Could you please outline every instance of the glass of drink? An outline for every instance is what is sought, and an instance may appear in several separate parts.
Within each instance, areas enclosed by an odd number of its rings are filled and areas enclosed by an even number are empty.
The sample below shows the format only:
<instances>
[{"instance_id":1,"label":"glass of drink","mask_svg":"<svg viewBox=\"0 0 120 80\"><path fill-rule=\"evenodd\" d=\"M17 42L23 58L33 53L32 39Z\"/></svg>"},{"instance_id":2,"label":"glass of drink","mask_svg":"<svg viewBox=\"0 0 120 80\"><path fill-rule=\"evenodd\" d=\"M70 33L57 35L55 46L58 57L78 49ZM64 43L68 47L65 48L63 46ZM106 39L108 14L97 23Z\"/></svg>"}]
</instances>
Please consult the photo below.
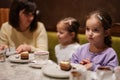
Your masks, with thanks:
<instances>
[{"instance_id":1,"label":"glass of drink","mask_svg":"<svg viewBox=\"0 0 120 80\"><path fill-rule=\"evenodd\" d=\"M6 57L5 52L7 51L3 50L1 51L0 52L0 62L4 62Z\"/></svg>"}]
</instances>

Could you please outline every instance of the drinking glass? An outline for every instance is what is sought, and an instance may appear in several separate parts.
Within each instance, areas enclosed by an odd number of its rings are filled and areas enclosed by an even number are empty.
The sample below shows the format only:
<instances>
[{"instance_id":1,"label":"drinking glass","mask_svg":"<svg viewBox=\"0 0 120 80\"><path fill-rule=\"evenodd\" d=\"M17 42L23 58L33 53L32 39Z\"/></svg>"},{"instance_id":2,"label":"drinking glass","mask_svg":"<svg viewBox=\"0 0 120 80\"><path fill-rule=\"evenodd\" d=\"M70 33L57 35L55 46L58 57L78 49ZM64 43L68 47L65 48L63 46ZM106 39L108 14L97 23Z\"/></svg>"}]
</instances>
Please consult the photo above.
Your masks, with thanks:
<instances>
[{"instance_id":1,"label":"drinking glass","mask_svg":"<svg viewBox=\"0 0 120 80\"><path fill-rule=\"evenodd\" d=\"M0 62L4 62L6 57L5 52L7 51L3 50L1 51L0 52Z\"/></svg>"},{"instance_id":2,"label":"drinking glass","mask_svg":"<svg viewBox=\"0 0 120 80\"><path fill-rule=\"evenodd\" d=\"M85 77L85 72L82 71L78 69L74 68L72 68L70 72L70 75L69 80L86 80Z\"/></svg>"}]
</instances>

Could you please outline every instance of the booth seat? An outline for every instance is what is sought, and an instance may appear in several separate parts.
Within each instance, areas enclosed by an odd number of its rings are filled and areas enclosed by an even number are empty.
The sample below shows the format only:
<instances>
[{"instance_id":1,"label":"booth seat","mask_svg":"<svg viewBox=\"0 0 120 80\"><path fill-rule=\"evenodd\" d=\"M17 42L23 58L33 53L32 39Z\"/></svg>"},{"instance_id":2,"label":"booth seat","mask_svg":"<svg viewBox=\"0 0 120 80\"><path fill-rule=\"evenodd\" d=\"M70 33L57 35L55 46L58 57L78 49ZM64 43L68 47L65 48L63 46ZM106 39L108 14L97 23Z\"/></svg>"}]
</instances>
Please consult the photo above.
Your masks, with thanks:
<instances>
[{"instance_id":1,"label":"booth seat","mask_svg":"<svg viewBox=\"0 0 120 80\"><path fill-rule=\"evenodd\" d=\"M56 32L52 32L48 31L47 33L48 35L48 49L50 53L50 59L54 61L55 63L57 61L55 56L55 52L54 49L55 45L59 44L58 43L57 34L56 36L57 33ZM119 62L120 64L120 37L118 37L112 36L112 43L113 41L112 46L116 52L118 56ZM80 34L78 35L80 42L80 44L83 44L87 42L87 41L84 34Z\"/></svg>"}]
</instances>

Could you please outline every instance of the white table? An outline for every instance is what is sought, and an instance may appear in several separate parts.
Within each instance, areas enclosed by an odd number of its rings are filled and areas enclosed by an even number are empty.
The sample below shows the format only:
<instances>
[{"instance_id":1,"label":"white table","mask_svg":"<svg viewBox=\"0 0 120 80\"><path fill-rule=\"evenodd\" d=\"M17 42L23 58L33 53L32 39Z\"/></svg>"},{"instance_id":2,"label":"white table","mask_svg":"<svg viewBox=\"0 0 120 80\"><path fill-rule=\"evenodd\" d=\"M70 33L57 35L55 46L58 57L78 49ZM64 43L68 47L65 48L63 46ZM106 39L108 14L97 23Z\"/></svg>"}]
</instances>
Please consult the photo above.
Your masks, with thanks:
<instances>
[{"instance_id":1,"label":"white table","mask_svg":"<svg viewBox=\"0 0 120 80\"><path fill-rule=\"evenodd\" d=\"M30 67L29 68L29 64L25 64L15 63L11 63L7 58L5 62L0 62L0 80L70 80L68 79L59 79L48 77L44 75L43 74L41 69L37 69ZM56 64L54 63L52 64L50 65L52 65Z\"/></svg>"},{"instance_id":2,"label":"white table","mask_svg":"<svg viewBox=\"0 0 120 80\"><path fill-rule=\"evenodd\" d=\"M42 69L38 69L30 67L28 63L23 64L19 63L11 63L8 59L8 57L5 62L0 62L0 80L70 80L68 79L59 79L46 76L43 74ZM96 73L94 72L88 71L86 75L88 75L87 80L99 80L97 79L96 78ZM57 65L53 62L49 64L49 66L53 65ZM113 80L112 78L111 80Z\"/></svg>"}]
</instances>

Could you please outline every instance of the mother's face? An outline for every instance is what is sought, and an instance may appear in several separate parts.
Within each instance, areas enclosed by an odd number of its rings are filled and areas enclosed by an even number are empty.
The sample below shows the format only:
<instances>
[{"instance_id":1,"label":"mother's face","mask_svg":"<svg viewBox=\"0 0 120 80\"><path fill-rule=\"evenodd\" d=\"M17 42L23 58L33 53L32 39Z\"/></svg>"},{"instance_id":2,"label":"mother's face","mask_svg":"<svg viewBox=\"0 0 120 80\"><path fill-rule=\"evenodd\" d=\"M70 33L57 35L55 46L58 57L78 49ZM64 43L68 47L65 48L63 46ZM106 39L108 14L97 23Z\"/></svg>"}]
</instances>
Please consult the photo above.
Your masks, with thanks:
<instances>
[{"instance_id":1,"label":"mother's face","mask_svg":"<svg viewBox=\"0 0 120 80\"><path fill-rule=\"evenodd\" d=\"M26 14L25 11L26 10L21 10L19 13L19 20L20 28L25 29L29 27L34 18L34 16L32 12Z\"/></svg>"}]
</instances>

